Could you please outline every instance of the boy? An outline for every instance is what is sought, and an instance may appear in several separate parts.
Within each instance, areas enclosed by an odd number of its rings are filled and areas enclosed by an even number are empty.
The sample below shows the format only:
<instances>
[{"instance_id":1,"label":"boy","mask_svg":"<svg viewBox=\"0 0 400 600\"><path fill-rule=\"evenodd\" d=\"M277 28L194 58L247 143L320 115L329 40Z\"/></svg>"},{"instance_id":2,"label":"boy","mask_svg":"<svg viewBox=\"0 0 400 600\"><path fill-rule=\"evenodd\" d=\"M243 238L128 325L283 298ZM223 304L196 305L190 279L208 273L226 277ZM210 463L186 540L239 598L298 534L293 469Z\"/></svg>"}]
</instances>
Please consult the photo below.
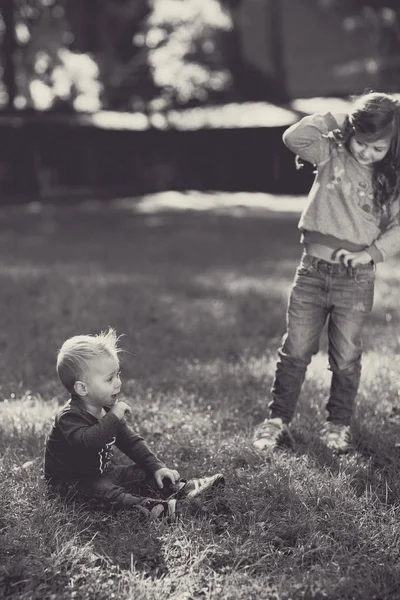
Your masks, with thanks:
<instances>
[{"instance_id":1,"label":"boy","mask_svg":"<svg viewBox=\"0 0 400 600\"><path fill-rule=\"evenodd\" d=\"M170 522L174 520L177 499L193 498L216 486L225 484L222 474L187 481L181 480L178 471L169 468L153 454L141 436L127 427L126 420L130 413L129 405L117 399L121 389L118 338L114 330L110 327L108 331L95 335L81 335L70 338L62 346L57 357L57 372L60 380L71 395L70 400L57 414L51 431L46 441L44 469L46 479L51 489L63 496L69 496L72 490L83 498L100 500L105 506L118 508L133 509L152 517L167 517ZM112 463L112 448L114 444L135 463L127 466L119 466ZM159 492L163 499L153 497Z\"/></svg>"}]
</instances>

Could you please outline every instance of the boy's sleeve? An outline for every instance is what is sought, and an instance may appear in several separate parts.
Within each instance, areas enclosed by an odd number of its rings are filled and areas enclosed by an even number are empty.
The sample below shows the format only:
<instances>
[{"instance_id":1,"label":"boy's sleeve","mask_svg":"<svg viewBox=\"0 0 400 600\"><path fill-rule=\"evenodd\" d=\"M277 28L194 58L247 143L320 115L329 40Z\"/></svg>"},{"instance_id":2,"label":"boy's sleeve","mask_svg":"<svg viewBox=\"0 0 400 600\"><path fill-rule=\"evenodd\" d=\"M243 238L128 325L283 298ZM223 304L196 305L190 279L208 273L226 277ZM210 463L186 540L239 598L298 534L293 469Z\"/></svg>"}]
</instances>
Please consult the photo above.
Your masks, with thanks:
<instances>
[{"instance_id":1,"label":"boy's sleeve","mask_svg":"<svg viewBox=\"0 0 400 600\"><path fill-rule=\"evenodd\" d=\"M163 462L158 459L148 446L142 437L133 431L125 424L123 424L116 441L116 446L127 456L146 471L152 474L159 469L166 466Z\"/></svg>"},{"instance_id":2,"label":"boy's sleeve","mask_svg":"<svg viewBox=\"0 0 400 600\"><path fill-rule=\"evenodd\" d=\"M399 200L391 203L388 208L388 222L384 232L380 235L373 245L369 248L366 249L374 259L375 262L379 262L383 261L387 258L400 252L400 207ZM372 252L375 247L378 251L378 261Z\"/></svg>"},{"instance_id":3,"label":"boy's sleeve","mask_svg":"<svg viewBox=\"0 0 400 600\"><path fill-rule=\"evenodd\" d=\"M78 412L72 411L67 411L58 418L58 426L65 439L73 446L79 447L80 446L100 451L113 437L117 437L121 427L121 422L113 413L109 413L98 421L96 424L89 424Z\"/></svg>"},{"instance_id":4,"label":"boy's sleeve","mask_svg":"<svg viewBox=\"0 0 400 600\"><path fill-rule=\"evenodd\" d=\"M323 114L318 113L304 117L285 131L283 135L283 141L287 147L302 159L317 165L326 161L331 155L333 144L337 144L328 134L332 131L340 129L338 123L330 112Z\"/></svg>"}]
</instances>

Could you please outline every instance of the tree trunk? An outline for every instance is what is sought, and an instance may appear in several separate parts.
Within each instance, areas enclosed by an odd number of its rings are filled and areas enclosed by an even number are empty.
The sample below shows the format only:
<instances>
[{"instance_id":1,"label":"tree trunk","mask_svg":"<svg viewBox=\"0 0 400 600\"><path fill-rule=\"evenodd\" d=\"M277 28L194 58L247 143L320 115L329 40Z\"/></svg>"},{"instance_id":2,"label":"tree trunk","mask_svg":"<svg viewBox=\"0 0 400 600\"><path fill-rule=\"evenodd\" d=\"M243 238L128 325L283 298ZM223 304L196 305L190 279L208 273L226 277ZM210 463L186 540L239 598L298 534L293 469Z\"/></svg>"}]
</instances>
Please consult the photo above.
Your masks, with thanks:
<instances>
[{"instance_id":1,"label":"tree trunk","mask_svg":"<svg viewBox=\"0 0 400 600\"><path fill-rule=\"evenodd\" d=\"M276 94L283 102L288 100L288 95L286 83L286 79L284 53L283 29L282 0L269 0L269 20L268 18L269 28L270 50L274 72L273 77L276 87Z\"/></svg>"},{"instance_id":2,"label":"tree trunk","mask_svg":"<svg viewBox=\"0 0 400 600\"><path fill-rule=\"evenodd\" d=\"M7 93L7 102L6 109L10 111L16 110L14 103L17 91L16 84L16 77L14 59L14 54L17 48L17 44L15 35L14 0L1 0L1 11L5 26L2 48L4 73L3 78Z\"/></svg>"}]
</instances>

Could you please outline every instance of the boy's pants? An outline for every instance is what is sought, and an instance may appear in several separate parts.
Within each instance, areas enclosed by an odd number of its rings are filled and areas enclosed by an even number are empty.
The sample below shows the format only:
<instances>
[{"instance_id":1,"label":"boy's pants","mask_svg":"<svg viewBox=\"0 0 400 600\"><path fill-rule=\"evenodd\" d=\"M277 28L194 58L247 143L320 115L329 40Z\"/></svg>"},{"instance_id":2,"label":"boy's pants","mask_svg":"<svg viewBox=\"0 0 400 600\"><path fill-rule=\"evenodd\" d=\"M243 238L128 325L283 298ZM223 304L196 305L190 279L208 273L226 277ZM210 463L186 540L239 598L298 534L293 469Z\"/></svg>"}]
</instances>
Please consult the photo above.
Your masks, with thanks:
<instances>
[{"instance_id":1,"label":"boy's pants","mask_svg":"<svg viewBox=\"0 0 400 600\"><path fill-rule=\"evenodd\" d=\"M167 498L172 492L171 487L167 486L160 490L157 485L153 475L148 474L135 464L126 466L111 466L102 474L84 481L56 484L50 481L50 489L67 500L74 500L80 502L87 502L97 508L134 508L145 498Z\"/></svg>"},{"instance_id":2,"label":"boy's pants","mask_svg":"<svg viewBox=\"0 0 400 600\"><path fill-rule=\"evenodd\" d=\"M271 417L280 417L286 424L292 420L307 368L313 355L318 352L320 336L325 323L328 318L329 364L332 375L330 393L327 405L328 419L334 423L348 425L352 416L354 401L357 394L360 380L362 347L361 336L364 324L372 309L373 303L375 272L373 263L351 267L336 263L332 263L304 254L297 270L289 301L287 315L287 332L283 340L283 344L278 352L279 358L272 388Z\"/></svg>"}]
</instances>

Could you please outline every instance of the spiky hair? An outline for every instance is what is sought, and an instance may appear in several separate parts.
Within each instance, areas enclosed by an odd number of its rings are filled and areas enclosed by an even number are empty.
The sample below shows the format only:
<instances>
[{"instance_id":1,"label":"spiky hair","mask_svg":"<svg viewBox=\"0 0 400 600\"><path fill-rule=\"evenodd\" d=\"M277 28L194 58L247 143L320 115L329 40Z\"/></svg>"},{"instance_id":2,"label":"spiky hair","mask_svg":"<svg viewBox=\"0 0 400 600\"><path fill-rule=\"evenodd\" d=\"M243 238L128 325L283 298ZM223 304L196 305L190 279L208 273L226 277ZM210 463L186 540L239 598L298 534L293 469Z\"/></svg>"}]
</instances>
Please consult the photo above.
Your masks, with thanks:
<instances>
[{"instance_id":1,"label":"spiky hair","mask_svg":"<svg viewBox=\"0 0 400 600\"><path fill-rule=\"evenodd\" d=\"M107 331L103 331L98 334L92 335L77 335L66 340L61 347L57 356L57 373L61 382L71 394L74 390L74 383L80 379L87 368L90 360L106 355L117 357L121 350L118 346L118 342L121 336L117 336L116 331L110 327Z\"/></svg>"}]
</instances>

